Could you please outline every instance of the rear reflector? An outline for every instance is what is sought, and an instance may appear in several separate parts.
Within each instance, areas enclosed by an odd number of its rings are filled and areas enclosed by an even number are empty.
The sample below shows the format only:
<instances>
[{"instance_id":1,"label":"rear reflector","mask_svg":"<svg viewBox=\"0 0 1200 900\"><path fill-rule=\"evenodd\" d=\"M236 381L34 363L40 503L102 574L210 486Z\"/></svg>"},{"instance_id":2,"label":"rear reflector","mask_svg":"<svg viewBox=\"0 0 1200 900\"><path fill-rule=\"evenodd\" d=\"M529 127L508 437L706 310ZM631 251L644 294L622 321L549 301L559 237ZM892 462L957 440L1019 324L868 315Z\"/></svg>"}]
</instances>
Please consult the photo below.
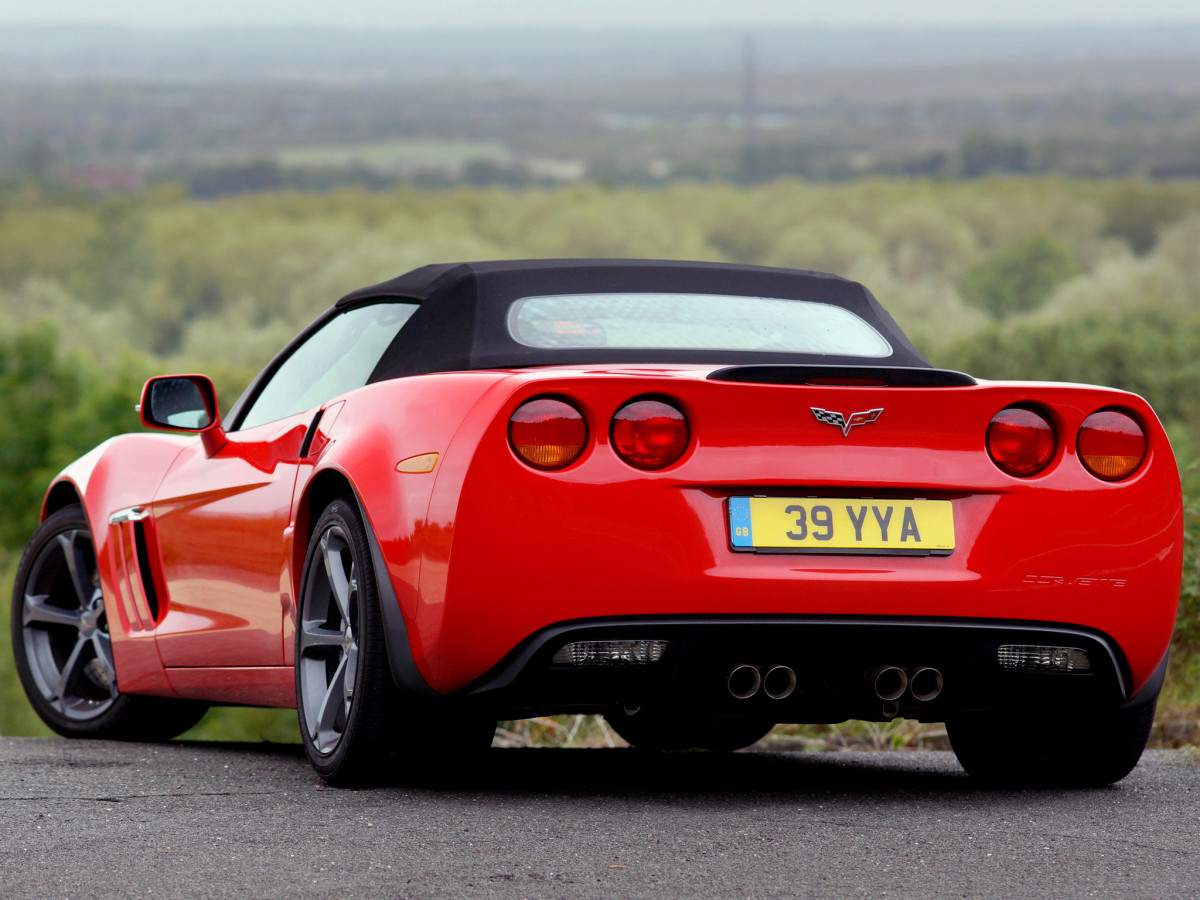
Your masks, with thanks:
<instances>
[{"instance_id":1,"label":"rear reflector","mask_svg":"<svg viewBox=\"0 0 1200 900\"><path fill-rule=\"evenodd\" d=\"M514 450L523 461L536 469L553 470L567 466L581 455L586 444L588 432L586 423L581 413L565 401L553 398L539 398L525 403L514 412L509 422L509 440Z\"/></svg>"},{"instance_id":2,"label":"rear reflector","mask_svg":"<svg viewBox=\"0 0 1200 900\"><path fill-rule=\"evenodd\" d=\"M1078 435L1077 447L1080 460L1089 472L1102 480L1117 481L1132 475L1140 466L1145 456L1147 443L1145 434L1139 423L1129 415L1116 410L1102 410L1091 415L1083 422Z\"/></svg>"},{"instance_id":3,"label":"rear reflector","mask_svg":"<svg viewBox=\"0 0 1200 900\"><path fill-rule=\"evenodd\" d=\"M1085 650L1077 648L1034 645L1001 645L998 651L998 661L1003 669L1010 671L1041 672L1058 672L1063 673L1092 671L1088 654Z\"/></svg>"},{"instance_id":4,"label":"rear reflector","mask_svg":"<svg viewBox=\"0 0 1200 900\"><path fill-rule=\"evenodd\" d=\"M559 649L552 658L551 663L559 665L590 666L618 666L651 664L660 660L667 646L667 642L662 640L608 640L574 642L566 645Z\"/></svg>"},{"instance_id":5,"label":"rear reflector","mask_svg":"<svg viewBox=\"0 0 1200 900\"><path fill-rule=\"evenodd\" d=\"M1057 448L1057 438L1053 427L1047 418L1036 411L1023 407L1010 407L999 412L992 418L986 433L986 445L991 458L1002 471L1017 477L1031 477L1043 471L1054 458Z\"/></svg>"},{"instance_id":6,"label":"rear reflector","mask_svg":"<svg viewBox=\"0 0 1200 900\"><path fill-rule=\"evenodd\" d=\"M630 465L643 470L655 470L664 468L676 462L687 449L690 438L688 422L682 411L670 404L658 400L644 399L628 403L614 415L611 431L612 443L619 456Z\"/></svg>"}]
</instances>

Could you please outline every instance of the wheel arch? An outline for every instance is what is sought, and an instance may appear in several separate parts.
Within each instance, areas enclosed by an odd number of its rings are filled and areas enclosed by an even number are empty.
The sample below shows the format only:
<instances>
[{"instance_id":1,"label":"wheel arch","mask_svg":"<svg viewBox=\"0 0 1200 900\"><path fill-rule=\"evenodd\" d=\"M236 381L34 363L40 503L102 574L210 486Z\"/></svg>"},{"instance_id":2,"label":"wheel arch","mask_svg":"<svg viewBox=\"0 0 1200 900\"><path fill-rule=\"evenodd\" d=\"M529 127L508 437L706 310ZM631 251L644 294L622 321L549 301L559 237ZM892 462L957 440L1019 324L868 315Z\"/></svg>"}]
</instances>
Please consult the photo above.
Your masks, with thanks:
<instances>
[{"instance_id":1,"label":"wheel arch","mask_svg":"<svg viewBox=\"0 0 1200 900\"><path fill-rule=\"evenodd\" d=\"M61 509L74 505L84 506L83 497L74 483L66 479L60 479L49 488L43 504L42 515L43 520Z\"/></svg>"},{"instance_id":2,"label":"wheel arch","mask_svg":"<svg viewBox=\"0 0 1200 900\"><path fill-rule=\"evenodd\" d=\"M362 505L358 498L358 494L348 476L337 468L327 468L316 472L304 488L297 512L297 534L303 534L303 546L298 548L301 559L306 552L317 519L328 504L343 496L353 496L362 512Z\"/></svg>"},{"instance_id":3,"label":"wheel arch","mask_svg":"<svg viewBox=\"0 0 1200 900\"><path fill-rule=\"evenodd\" d=\"M296 609L300 606L304 565L317 521L324 510L330 503L342 497L351 497L361 515L369 545L383 621L390 669L397 688L412 696L429 699L439 696L429 685L416 665L409 641L408 631L381 547L362 499L349 476L339 469L331 467L318 471L307 484L297 505L295 536L293 551L296 591Z\"/></svg>"}]
</instances>

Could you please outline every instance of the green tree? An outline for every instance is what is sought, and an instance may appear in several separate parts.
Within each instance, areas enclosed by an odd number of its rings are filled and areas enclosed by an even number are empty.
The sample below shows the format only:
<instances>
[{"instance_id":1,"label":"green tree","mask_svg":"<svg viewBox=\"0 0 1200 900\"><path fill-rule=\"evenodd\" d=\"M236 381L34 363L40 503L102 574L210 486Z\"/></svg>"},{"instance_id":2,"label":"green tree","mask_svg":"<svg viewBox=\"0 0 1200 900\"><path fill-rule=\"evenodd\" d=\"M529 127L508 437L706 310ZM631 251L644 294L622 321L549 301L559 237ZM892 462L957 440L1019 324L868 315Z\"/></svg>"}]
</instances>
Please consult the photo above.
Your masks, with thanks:
<instances>
[{"instance_id":1,"label":"green tree","mask_svg":"<svg viewBox=\"0 0 1200 900\"><path fill-rule=\"evenodd\" d=\"M1019 139L1009 139L989 131L971 131L962 140L960 152L961 157L960 172L964 177L972 178L994 173L1023 173L1031 171L1030 148L1026 141Z\"/></svg>"},{"instance_id":2,"label":"green tree","mask_svg":"<svg viewBox=\"0 0 1200 900\"><path fill-rule=\"evenodd\" d=\"M79 279L85 293L84 299L96 308L106 309L131 300L148 281L155 264L145 240L144 209L136 199L125 197L118 197L105 202L96 213L97 230L89 240L80 261Z\"/></svg>"},{"instance_id":3,"label":"green tree","mask_svg":"<svg viewBox=\"0 0 1200 900\"><path fill-rule=\"evenodd\" d=\"M990 254L966 272L960 283L960 290L965 300L999 318L1015 312L1026 311L1040 306L1058 285L1079 271L1079 263L1072 255L1044 234L1040 234Z\"/></svg>"},{"instance_id":4,"label":"green tree","mask_svg":"<svg viewBox=\"0 0 1200 900\"><path fill-rule=\"evenodd\" d=\"M0 547L21 548L36 526L45 489L50 481L67 463L114 434L138 428L138 421L132 410L148 368L145 362L129 356L113 373L100 373L82 360L62 356L54 328L45 324L23 328L0 338L0 478L0 507L6 511L0 522Z\"/></svg>"},{"instance_id":5,"label":"green tree","mask_svg":"<svg viewBox=\"0 0 1200 900\"><path fill-rule=\"evenodd\" d=\"M1172 187L1130 184L1122 187L1105 204L1105 218L1102 234L1124 239L1137 255L1142 255L1150 251L1156 244L1161 230L1182 217L1187 209L1187 201Z\"/></svg>"}]
</instances>

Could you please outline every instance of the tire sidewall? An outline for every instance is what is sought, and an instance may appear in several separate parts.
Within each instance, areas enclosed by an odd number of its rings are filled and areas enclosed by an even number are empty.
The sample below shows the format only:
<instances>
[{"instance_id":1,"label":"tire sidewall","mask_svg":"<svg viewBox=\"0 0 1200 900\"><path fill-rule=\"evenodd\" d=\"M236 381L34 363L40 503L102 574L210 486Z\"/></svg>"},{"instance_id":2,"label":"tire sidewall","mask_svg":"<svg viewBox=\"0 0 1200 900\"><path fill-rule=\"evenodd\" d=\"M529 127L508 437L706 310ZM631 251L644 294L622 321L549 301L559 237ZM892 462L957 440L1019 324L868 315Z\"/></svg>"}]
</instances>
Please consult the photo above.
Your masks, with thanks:
<instances>
[{"instance_id":1,"label":"tire sidewall","mask_svg":"<svg viewBox=\"0 0 1200 900\"><path fill-rule=\"evenodd\" d=\"M25 589L34 566L40 555L57 536L71 530L85 530L92 540L95 553L95 539L82 506L72 505L55 511L41 523L26 546L19 563L13 587L10 631L14 662L21 684L32 707L45 724L58 734L68 737L113 737L125 718L131 697L119 693L107 710L93 718L85 720L70 719L59 713L42 694L32 674L26 651L24 636L23 611ZM112 627L110 619L109 631L111 635Z\"/></svg>"},{"instance_id":2,"label":"tire sidewall","mask_svg":"<svg viewBox=\"0 0 1200 900\"><path fill-rule=\"evenodd\" d=\"M316 521L306 554L296 613L294 665L297 709L302 740L310 762L319 775L332 782L347 782L357 774L372 749L362 721L377 699L378 687L366 675L379 650L380 630L377 587L364 522L356 503L347 497L331 502ZM314 566L321 565L319 557L321 536L333 525L340 527L352 551L357 572L357 590L356 594L359 648L355 676L355 691L342 735L336 747L328 754L320 754L309 735L304 711L301 659L302 622L308 606Z\"/></svg>"}]
</instances>

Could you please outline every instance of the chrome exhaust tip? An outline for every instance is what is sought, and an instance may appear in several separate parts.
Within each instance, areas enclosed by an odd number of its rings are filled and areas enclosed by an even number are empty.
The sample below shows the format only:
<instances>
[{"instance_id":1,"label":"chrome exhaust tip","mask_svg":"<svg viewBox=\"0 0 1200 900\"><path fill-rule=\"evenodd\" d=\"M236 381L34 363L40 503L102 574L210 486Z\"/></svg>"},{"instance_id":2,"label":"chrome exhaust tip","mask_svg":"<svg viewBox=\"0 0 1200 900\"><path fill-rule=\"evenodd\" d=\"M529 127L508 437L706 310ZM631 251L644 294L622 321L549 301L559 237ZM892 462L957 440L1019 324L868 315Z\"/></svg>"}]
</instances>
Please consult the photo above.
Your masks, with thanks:
<instances>
[{"instance_id":1,"label":"chrome exhaust tip","mask_svg":"<svg viewBox=\"0 0 1200 900\"><path fill-rule=\"evenodd\" d=\"M746 664L742 664L735 667L731 672L727 681L727 686L731 695L738 699L748 699L757 693L763 681L760 671L757 667Z\"/></svg>"},{"instance_id":2,"label":"chrome exhaust tip","mask_svg":"<svg viewBox=\"0 0 1200 900\"><path fill-rule=\"evenodd\" d=\"M931 667L916 667L909 676L909 689L914 699L920 702L930 702L942 693L944 681L943 677L939 670Z\"/></svg>"},{"instance_id":3,"label":"chrome exhaust tip","mask_svg":"<svg viewBox=\"0 0 1200 900\"><path fill-rule=\"evenodd\" d=\"M868 674L868 682L878 698L884 701L896 701L903 695L908 686L908 674L902 669L895 666L880 666Z\"/></svg>"},{"instance_id":4,"label":"chrome exhaust tip","mask_svg":"<svg viewBox=\"0 0 1200 900\"><path fill-rule=\"evenodd\" d=\"M794 670L787 666L781 665L775 665L768 670L762 679L762 690L770 699L782 700L792 695L797 688L797 678Z\"/></svg>"}]
</instances>

